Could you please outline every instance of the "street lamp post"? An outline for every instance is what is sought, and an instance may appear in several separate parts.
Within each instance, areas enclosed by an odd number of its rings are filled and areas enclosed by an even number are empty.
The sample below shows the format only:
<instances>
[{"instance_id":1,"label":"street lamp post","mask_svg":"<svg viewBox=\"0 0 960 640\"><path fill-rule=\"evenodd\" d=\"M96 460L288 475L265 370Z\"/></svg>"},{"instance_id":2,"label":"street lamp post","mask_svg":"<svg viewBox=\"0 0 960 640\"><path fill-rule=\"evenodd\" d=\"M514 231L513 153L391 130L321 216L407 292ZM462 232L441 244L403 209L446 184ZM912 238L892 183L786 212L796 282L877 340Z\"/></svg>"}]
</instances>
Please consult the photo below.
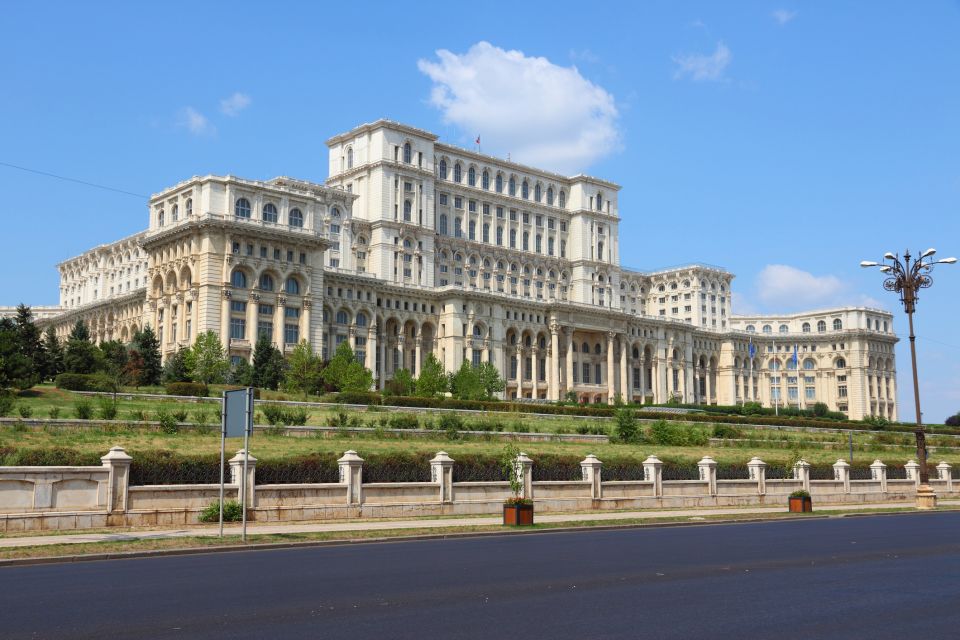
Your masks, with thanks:
<instances>
[{"instance_id":1,"label":"street lamp post","mask_svg":"<svg viewBox=\"0 0 960 640\"><path fill-rule=\"evenodd\" d=\"M958 261L954 257L938 260L931 260L937 250L930 248L922 253L911 263L912 256L907 249L901 261L900 256L889 252L885 254L883 262L861 261L860 266L866 268L877 267L888 276L883 283L885 290L897 292L908 318L916 420L915 436L920 468L920 485L917 492L917 509L933 509L936 505L936 495L929 484L929 477L926 446L920 403L913 317L920 289L931 287L933 282L930 274L935 264L953 264Z\"/></svg>"}]
</instances>

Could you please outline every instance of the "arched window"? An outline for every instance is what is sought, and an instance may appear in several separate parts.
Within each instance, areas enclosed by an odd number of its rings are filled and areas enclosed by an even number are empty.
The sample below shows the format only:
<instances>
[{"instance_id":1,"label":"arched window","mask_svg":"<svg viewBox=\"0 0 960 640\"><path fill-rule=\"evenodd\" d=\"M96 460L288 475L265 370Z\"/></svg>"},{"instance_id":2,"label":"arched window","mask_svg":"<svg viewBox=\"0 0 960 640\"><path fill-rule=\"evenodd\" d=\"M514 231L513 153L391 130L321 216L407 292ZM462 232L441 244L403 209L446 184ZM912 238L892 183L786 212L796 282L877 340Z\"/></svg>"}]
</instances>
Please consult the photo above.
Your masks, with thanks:
<instances>
[{"instance_id":1,"label":"arched window","mask_svg":"<svg viewBox=\"0 0 960 640\"><path fill-rule=\"evenodd\" d=\"M489 190L489 175L488 171L484 170L482 174L481 181L481 187L485 190Z\"/></svg>"},{"instance_id":2,"label":"arched window","mask_svg":"<svg viewBox=\"0 0 960 640\"><path fill-rule=\"evenodd\" d=\"M833 322L833 330L836 331L842 330L842 321L839 319L834 319Z\"/></svg>"},{"instance_id":3,"label":"arched window","mask_svg":"<svg viewBox=\"0 0 960 640\"><path fill-rule=\"evenodd\" d=\"M454 182L459 183L462 181L462 169L460 164L456 163L454 167L454 171L453 176Z\"/></svg>"},{"instance_id":4,"label":"arched window","mask_svg":"<svg viewBox=\"0 0 960 640\"><path fill-rule=\"evenodd\" d=\"M339 219L341 216L340 210L336 207L331 208L331 217L334 218Z\"/></svg>"},{"instance_id":5,"label":"arched window","mask_svg":"<svg viewBox=\"0 0 960 640\"><path fill-rule=\"evenodd\" d=\"M837 369L841 369L846 368L846 364L845 359L839 357L836 361L836 367Z\"/></svg>"},{"instance_id":6,"label":"arched window","mask_svg":"<svg viewBox=\"0 0 960 640\"><path fill-rule=\"evenodd\" d=\"M565 208L565 192L561 190L559 193L558 200L558 205L561 209Z\"/></svg>"},{"instance_id":7,"label":"arched window","mask_svg":"<svg viewBox=\"0 0 960 640\"><path fill-rule=\"evenodd\" d=\"M179 213L178 205L174 204L172 208L171 215L171 221L175 223L178 219L178 211Z\"/></svg>"},{"instance_id":8,"label":"arched window","mask_svg":"<svg viewBox=\"0 0 960 640\"><path fill-rule=\"evenodd\" d=\"M447 235L448 231L447 226L447 217L444 213L439 216L438 230L441 235Z\"/></svg>"},{"instance_id":9,"label":"arched window","mask_svg":"<svg viewBox=\"0 0 960 640\"><path fill-rule=\"evenodd\" d=\"M231 277L231 284L234 288L243 289L247 288L247 280L246 275L242 270L237 269L232 272Z\"/></svg>"},{"instance_id":10,"label":"arched window","mask_svg":"<svg viewBox=\"0 0 960 640\"><path fill-rule=\"evenodd\" d=\"M367 316L363 313L359 313L356 318L355 323L358 327L363 327L367 326Z\"/></svg>"},{"instance_id":11,"label":"arched window","mask_svg":"<svg viewBox=\"0 0 960 640\"><path fill-rule=\"evenodd\" d=\"M822 320L819 320L817 324L817 328L818 332L822 333L826 331L826 322Z\"/></svg>"},{"instance_id":12,"label":"arched window","mask_svg":"<svg viewBox=\"0 0 960 640\"><path fill-rule=\"evenodd\" d=\"M764 325L762 328L762 332L765 334L771 334L772 332L772 326L770 325Z\"/></svg>"},{"instance_id":13,"label":"arched window","mask_svg":"<svg viewBox=\"0 0 960 640\"><path fill-rule=\"evenodd\" d=\"M787 359L787 369L790 370L795 370L797 369L797 365L794 361L792 357Z\"/></svg>"},{"instance_id":14,"label":"arched window","mask_svg":"<svg viewBox=\"0 0 960 640\"><path fill-rule=\"evenodd\" d=\"M445 159L441 159L439 166L439 175L440 179L447 179L447 164Z\"/></svg>"},{"instance_id":15,"label":"arched window","mask_svg":"<svg viewBox=\"0 0 960 640\"><path fill-rule=\"evenodd\" d=\"M475 324L473 330L473 336L478 338L482 337L482 329L479 325Z\"/></svg>"},{"instance_id":16,"label":"arched window","mask_svg":"<svg viewBox=\"0 0 960 640\"><path fill-rule=\"evenodd\" d=\"M601 346L598 342L597 344L595 344L594 352L596 355L600 355L602 351Z\"/></svg>"},{"instance_id":17,"label":"arched window","mask_svg":"<svg viewBox=\"0 0 960 640\"><path fill-rule=\"evenodd\" d=\"M546 204L552 206L554 203L554 193L552 187L548 187L546 195Z\"/></svg>"},{"instance_id":18,"label":"arched window","mask_svg":"<svg viewBox=\"0 0 960 640\"><path fill-rule=\"evenodd\" d=\"M781 364L779 361L774 359L769 362L769 369L775 371L779 371L781 368Z\"/></svg>"},{"instance_id":19,"label":"arched window","mask_svg":"<svg viewBox=\"0 0 960 640\"><path fill-rule=\"evenodd\" d=\"M512 196L516 196L516 182L515 178L511 177L508 183L508 195Z\"/></svg>"},{"instance_id":20,"label":"arched window","mask_svg":"<svg viewBox=\"0 0 960 640\"><path fill-rule=\"evenodd\" d=\"M274 281L271 275L267 274L261 274L259 282L259 288L264 291L274 291Z\"/></svg>"},{"instance_id":21,"label":"arched window","mask_svg":"<svg viewBox=\"0 0 960 640\"><path fill-rule=\"evenodd\" d=\"M582 353L586 353L589 354L590 350L588 343L584 342L582 345L581 350Z\"/></svg>"},{"instance_id":22,"label":"arched window","mask_svg":"<svg viewBox=\"0 0 960 640\"><path fill-rule=\"evenodd\" d=\"M412 148L410 143L405 143L403 149L403 161L408 164L412 162Z\"/></svg>"},{"instance_id":23,"label":"arched window","mask_svg":"<svg viewBox=\"0 0 960 640\"><path fill-rule=\"evenodd\" d=\"M804 370L811 370L815 369L816 365L815 361L809 358L804 360L803 365Z\"/></svg>"},{"instance_id":24,"label":"arched window","mask_svg":"<svg viewBox=\"0 0 960 640\"><path fill-rule=\"evenodd\" d=\"M598 211L602 211L603 209L603 195L599 192L596 197L596 206Z\"/></svg>"},{"instance_id":25,"label":"arched window","mask_svg":"<svg viewBox=\"0 0 960 640\"><path fill-rule=\"evenodd\" d=\"M779 327L779 333L784 334L788 333L789 331L788 325L782 323Z\"/></svg>"},{"instance_id":26,"label":"arched window","mask_svg":"<svg viewBox=\"0 0 960 640\"><path fill-rule=\"evenodd\" d=\"M510 247L512 248L516 248L516 229L510 229L510 235L509 233L510 241Z\"/></svg>"},{"instance_id":27,"label":"arched window","mask_svg":"<svg viewBox=\"0 0 960 640\"><path fill-rule=\"evenodd\" d=\"M525 199L529 199L529 187L528 182L524 179L521 186L521 197Z\"/></svg>"},{"instance_id":28,"label":"arched window","mask_svg":"<svg viewBox=\"0 0 960 640\"><path fill-rule=\"evenodd\" d=\"M468 170L468 186L476 186L476 171L474 167L470 167Z\"/></svg>"},{"instance_id":29,"label":"arched window","mask_svg":"<svg viewBox=\"0 0 960 640\"><path fill-rule=\"evenodd\" d=\"M405 200L403 210L404 221L411 222L412 210L412 204L410 200Z\"/></svg>"},{"instance_id":30,"label":"arched window","mask_svg":"<svg viewBox=\"0 0 960 640\"><path fill-rule=\"evenodd\" d=\"M344 310L338 310L336 314L336 324L346 325L348 322L348 313Z\"/></svg>"},{"instance_id":31,"label":"arched window","mask_svg":"<svg viewBox=\"0 0 960 640\"><path fill-rule=\"evenodd\" d=\"M164 221L165 216L164 211L162 208L158 210L157 216L158 226L162 227L163 226L164 226L165 219Z\"/></svg>"},{"instance_id":32,"label":"arched window","mask_svg":"<svg viewBox=\"0 0 960 640\"><path fill-rule=\"evenodd\" d=\"M810 323L806 322L805 321L802 325L802 332L805 333L810 333L811 331L811 327Z\"/></svg>"},{"instance_id":33,"label":"arched window","mask_svg":"<svg viewBox=\"0 0 960 640\"><path fill-rule=\"evenodd\" d=\"M754 333L756 330L754 325L747 325L745 329L747 332Z\"/></svg>"},{"instance_id":34,"label":"arched window","mask_svg":"<svg viewBox=\"0 0 960 640\"><path fill-rule=\"evenodd\" d=\"M495 189L497 193L503 193L503 178L502 174L497 173L495 180Z\"/></svg>"},{"instance_id":35,"label":"arched window","mask_svg":"<svg viewBox=\"0 0 960 640\"><path fill-rule=\"evenodd\" d=\"M540 184L536 184L534 190L534 198L536 202L541 202L542 196L542 188Z\"/></svg>"},{"instance_id":36,"label":"arched window","mask_svg":"<svg viewBox=\"0 0 960 640\"><path fill-rule=\"evenodd\" d=\"M235 207L235 216L239 218L244 218L249 219L251 216L251 208L249 200L245 198L240 198L236 200Z\"/></svg>"},{"instance_id":37,"label":"arched window","mask_svg":"<svg viewBox=\"0 0 960 640\"><path fill-rule=\"evenodd\" d=\"M349 169L353 167L354 158L353 149L348 147L347 152L347 168Z\"/></svg>"},{"instance_id":38,"label":"arched window","mask_svg":"<svg viewBox=\"0 0 960 640\"><path fill-rule=\"evenodd\" d=\"M290 210L288 217L289 219L289 227L296 227L300 228L303 227L304 221L302 212L298 208L294 208Z\"/></svg>"},{"instance_id":39,"label":"arched window","mask_svg":"<svg viewBox=\"0 0 960 640\"><path fill-rule=\"evenodd\" d=\"M185 213L188 217L192 215L193 211L193 204L192 199L187 199L186 203L185 204Z\"/></svg>"},{"instance_id":40,"label":"arched window","mask_svg":"<svg viewBox=\"0 0 960 640\"><path fill-rule=\"evenodd\" d=\"M276 206L271 203L264 204L262 217L265 222L276 223L278 218Z\"/></svg>"},{"instance_id":41,"label":"arched window","mask_svg":"<svg viewBox=\"0 0 960 640\"><path fill-rule=\"evenodd\" d=\"M288 277L286 281L285 288L287 294L296 295L300 294L300 287L299 283L297 279L292 277Z\"/></svg>"}]
</instances>

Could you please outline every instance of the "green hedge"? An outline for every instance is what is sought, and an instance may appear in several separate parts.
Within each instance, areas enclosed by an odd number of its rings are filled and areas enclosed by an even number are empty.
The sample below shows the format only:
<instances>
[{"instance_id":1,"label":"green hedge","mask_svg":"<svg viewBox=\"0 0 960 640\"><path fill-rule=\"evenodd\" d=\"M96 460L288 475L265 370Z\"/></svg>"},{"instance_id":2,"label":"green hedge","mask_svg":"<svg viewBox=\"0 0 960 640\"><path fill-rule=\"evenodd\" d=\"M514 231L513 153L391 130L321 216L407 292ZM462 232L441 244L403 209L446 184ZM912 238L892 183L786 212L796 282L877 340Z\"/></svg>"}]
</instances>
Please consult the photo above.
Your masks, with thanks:
<instances>
[{"instance_id":1,"label":"green hedge","mask_svg":"<svg viewBox=\"0 0 960 640\"><path fill-rule=\"evenodd\" d=\"M204 397L209 396L209 390L206 384L191 382L172 382L165 385L165 392L167 395L178 396Z\"/></svg>"},{"instance_id":2,"label":"green hedge","mask_svg":"<svg viewBox=\"0 0 960 640\"><path fill-rule=\"evenodd\" d=\"M90 374L62 373L56 377L55 384L58 389L77 391L113 392L113 381L106 375L101 373Z\"/></svg>"}]
</instances>

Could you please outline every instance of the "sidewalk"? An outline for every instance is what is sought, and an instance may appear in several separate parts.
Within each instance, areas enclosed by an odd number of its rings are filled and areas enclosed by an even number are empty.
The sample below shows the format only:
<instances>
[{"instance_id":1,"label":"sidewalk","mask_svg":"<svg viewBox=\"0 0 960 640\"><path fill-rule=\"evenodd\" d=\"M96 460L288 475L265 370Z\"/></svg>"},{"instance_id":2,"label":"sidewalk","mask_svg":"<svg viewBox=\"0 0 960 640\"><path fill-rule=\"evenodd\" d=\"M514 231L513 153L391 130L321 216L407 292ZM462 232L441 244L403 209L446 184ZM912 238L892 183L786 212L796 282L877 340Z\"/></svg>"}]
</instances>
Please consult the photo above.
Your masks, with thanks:
<instances>
[{"instance_id":1,"label":"sidewalk","mask_svg":"<svg viewBox=\"0 0 960 640\"><path fill-rule=\"evenodd\" d=\"M248 524L247 535L367 531L434 528L453 528L469 526L496 526L502 523L501 516L482 516L483 517L397 520L357 520L342 522L275 524ZM625 520L648 520L652 522L673 518L689 518L693 520L714 516L737 515L758 515L786 513L785 507L747 507L743 508L729 508L604 512L537 514L537 523L568 523L573 526L583 522L607 521L612 524ZM147 530L138 532L54 534L23 537L0 538L0 549L37 546L195 537L216 537L220 533L217 525L165 530ZM876 503L817 506L817 512L856 511L897 508L909 509L913 502ZM226 536L239 536L242 528L234 523L223 527ZM960 500L940 500L940 506L960 506Z\"/></svg>"}]
</instances>

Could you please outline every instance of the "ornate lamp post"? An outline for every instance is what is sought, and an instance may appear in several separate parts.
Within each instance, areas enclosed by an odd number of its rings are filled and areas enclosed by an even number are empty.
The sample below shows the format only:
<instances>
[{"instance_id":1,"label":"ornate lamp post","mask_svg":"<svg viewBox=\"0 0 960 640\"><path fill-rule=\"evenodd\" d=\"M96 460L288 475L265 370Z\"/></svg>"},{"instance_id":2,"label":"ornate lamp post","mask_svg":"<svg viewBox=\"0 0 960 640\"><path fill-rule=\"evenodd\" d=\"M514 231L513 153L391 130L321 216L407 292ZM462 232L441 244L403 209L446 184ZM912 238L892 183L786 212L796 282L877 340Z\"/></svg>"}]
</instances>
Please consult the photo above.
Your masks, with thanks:
<instances>
[{"instance_id":1,"label":"ornate lamp post","mask_svg":"<svg viewBox=\"0 0 960 640\"><path fill-rule=\"evenodd\" d=\"M913 317L920 289L931 287L933 282L930 274L935 264L953 264L958 261L954 257L933 261L936 249L930 248L922 253L913 263L908 249L901 260L900 256L889 252L885 254L883 262L863 261L859 265L864 268L877 267L887 276L883 285L886 290L897 292L908 318L916 418L916 442L920 468L920 485L917 492L917 509L930 509L936 507L936 495L929 485L929 478L924 428L921 414L913 321Z\"/></svg>"}]
</instances>

